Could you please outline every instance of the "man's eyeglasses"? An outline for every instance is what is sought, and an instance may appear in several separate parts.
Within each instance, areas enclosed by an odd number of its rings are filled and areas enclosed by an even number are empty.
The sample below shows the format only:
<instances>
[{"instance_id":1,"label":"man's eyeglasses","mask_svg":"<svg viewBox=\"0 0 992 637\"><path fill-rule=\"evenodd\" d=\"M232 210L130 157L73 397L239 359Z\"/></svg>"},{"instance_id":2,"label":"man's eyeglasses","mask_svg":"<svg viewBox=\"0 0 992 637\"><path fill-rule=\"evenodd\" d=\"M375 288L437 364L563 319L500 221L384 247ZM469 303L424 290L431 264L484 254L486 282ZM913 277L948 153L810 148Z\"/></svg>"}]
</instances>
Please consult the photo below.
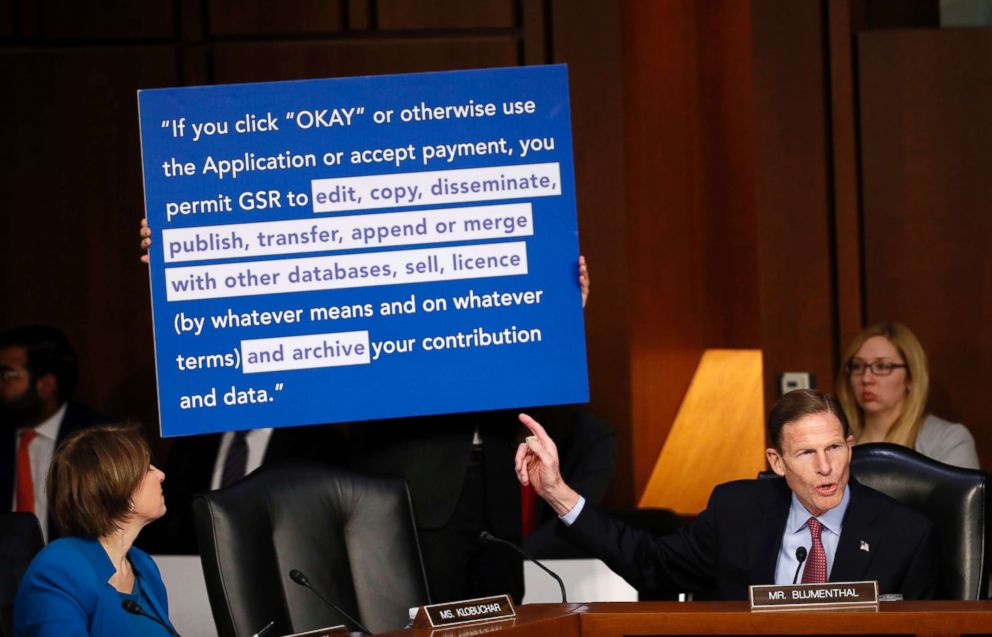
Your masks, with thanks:
<instances>
[{"instance_id":1,"label":"man's eyeglasses","mask_svg":"<svg viewBox=\"0 0 992 637\"><path fill-rule=\"evenodd\" d=\"M846 370L849 375L863 375L866 370L870 370L874 376L885 376L890 374L896 369L909 367L905 364L900 364L882 360L877 360L870 363L859 359L851 359L846 365Z\"/></svg>"},{"instance_id":2,"label":"man's eyeglasses","mask_svg":"<svg viewBox=\"0 0 992 637\"><path fill-rule=\"evenodd\" d=\"M24 371L5 367L0 369L0 383L4 383L12 381L27 373Z\"/></svg>"}]
</instances>

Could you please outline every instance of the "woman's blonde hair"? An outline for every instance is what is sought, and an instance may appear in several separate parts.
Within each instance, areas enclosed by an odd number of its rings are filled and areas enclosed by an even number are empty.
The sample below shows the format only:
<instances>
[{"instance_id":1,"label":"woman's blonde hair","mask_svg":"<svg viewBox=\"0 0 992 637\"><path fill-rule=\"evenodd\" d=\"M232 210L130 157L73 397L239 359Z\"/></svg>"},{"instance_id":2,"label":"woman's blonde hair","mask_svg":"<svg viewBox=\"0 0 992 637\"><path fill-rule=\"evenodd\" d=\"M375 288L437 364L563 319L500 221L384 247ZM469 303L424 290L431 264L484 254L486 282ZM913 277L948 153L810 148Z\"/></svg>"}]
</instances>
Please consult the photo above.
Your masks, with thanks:
<instances>
[{"instance_id":1,"label":"woman's blonde hair","mask_svg":"<svg viewBox=\"0 0 992 637\"><path fill-rule=\"evenodd\" d=\"M897 322L883 322L866 327L853 339L845 352L841 368L838 374L836 385L837 396L848 418L851 431L857 441L864 429L864 414L857 402L851 388L848 365L866 340L876 336L884 337L895 346L906 365L907 380L911 382L911 387L904 400L901 412L886 435L885 441L913 448L925 414L929 387L928 363L924 349L909 327Z\"/></svg>"}]
</instances>

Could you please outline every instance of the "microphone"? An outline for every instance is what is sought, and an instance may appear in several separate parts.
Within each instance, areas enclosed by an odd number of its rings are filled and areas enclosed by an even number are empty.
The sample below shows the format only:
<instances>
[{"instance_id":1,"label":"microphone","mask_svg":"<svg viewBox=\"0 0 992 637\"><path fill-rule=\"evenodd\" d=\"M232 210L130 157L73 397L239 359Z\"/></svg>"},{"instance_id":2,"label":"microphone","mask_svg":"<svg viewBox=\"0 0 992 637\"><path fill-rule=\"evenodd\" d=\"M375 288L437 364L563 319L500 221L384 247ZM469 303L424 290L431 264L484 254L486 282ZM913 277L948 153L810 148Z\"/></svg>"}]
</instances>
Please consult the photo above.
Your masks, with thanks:
<instances>
[{"instance_id":1,"label":"microphone","mask_svg":"<svg viewBox=\"0 0 992 637\"><path fill-rule=\"evenodd\" d=\"M342 609L321 595L310 583L305 574L296 569L290 569L289 575L293 582L311 591L323 602L328 606L337 612L367 635L372 635L373 632L356 619L352 617Z\"/></svg>"},{"instance_id":2,"label":"microphone","mask_svg":"<svg viewBox=\"0 0 992 637\"><path fill-rule=\"evenodd\" d=\"M147 617L148 618L164 627L170 634L179 637L179 634L169 625L158 618L146 612L138 603L133 600L122 600L122 608L127 612L135 615Z\"/></svg>"},{"instance_id":3,"label":"microphone","mask_svg":"<svg viewBox=\"0 0 992 637\"><path fill-rule=\"evenodd\" d=\"M807 550L804 546L799 546L796 550L795 556L798 561L797 569L796 570L793 581L793 585L795 585L797 581L800 570L803 564L807 557Z\"/></svg>"},{"instance_id":4,"label":"microphone","mask_svg":"<svg viewBox=\"0 0 992 637\"><path fill-rule=\"evenodd\" d=\"M527 560L532 562L547 573L557 581L561 591L562 603L567 603L566 589L562 580L558 575L544 565L539 561L528 554L515 544L509 541L497 537L487 531L482 531L479 536L480 542L489 542L501 544L509 547Z\"/></svg>"},{"instance_id":5,"label":"microphone","mask_svg":"<svg viewBox=\"0 0 992 637\"><path fill-rule=\"evenodd\" d=\"M253 637L263 637L274 625L274 620L272 620L257 632L251 636Z\"/></svg>"}]
</instances>

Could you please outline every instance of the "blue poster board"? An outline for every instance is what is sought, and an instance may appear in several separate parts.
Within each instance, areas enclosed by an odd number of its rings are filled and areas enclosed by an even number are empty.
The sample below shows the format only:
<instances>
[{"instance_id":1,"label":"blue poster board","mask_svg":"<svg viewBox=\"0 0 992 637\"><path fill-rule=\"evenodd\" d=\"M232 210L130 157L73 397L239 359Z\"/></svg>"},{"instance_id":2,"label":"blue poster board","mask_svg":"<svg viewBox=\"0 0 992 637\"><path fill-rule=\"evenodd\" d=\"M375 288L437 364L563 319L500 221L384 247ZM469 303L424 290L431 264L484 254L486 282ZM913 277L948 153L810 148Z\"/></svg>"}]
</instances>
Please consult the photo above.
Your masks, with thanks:
<instances>
[{"instance_id":1,"label":"blue poster board","mask_svg":"<svg viewBox=\"0 0 992 637\"><path fill-rule=\"evenodd\" d=\"M566 66L553 66L148 90L138 91L147 219L153 231L150 272L161 429L164 436L582 402L588 401L584 329L577 275L578 241Z\"/></svg>"}]
</instances>

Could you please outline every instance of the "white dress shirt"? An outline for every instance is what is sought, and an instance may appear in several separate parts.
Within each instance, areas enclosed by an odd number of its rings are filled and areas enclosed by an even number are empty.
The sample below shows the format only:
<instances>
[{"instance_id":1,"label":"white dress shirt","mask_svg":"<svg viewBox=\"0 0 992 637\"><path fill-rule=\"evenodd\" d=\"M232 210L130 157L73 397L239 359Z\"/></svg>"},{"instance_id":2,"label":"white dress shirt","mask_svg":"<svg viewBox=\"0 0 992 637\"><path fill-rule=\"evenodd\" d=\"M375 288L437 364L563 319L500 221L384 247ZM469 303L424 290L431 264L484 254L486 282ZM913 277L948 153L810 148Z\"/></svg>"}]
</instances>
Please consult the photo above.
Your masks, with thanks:
<instances>
[{"instance_id":1,"label":"white dress shirt","mask_svg":"<svg viewBox=\"0 0 992 637\"><path fill-rule=\"evenodd\" d=\"M33 428L36 434L28 446L35 505L34 510L39 522L43 536L47 543L48 537L48 506L46 485L47 477L56 445L62 421L67 410L67 403L63 404L52 416ZM15 452L19 450L22 436L30 427L17 430L15 442ZM16 510L17 477L15 472L14 483L14 491L12 495L12 510Z\"/></svg>"},{"instance_id":2,"label":"white dress shirt","mask_svg":"<svg viewBox=\"0 0 992 637\"><path fill-rule=\"evenodd\" d=\"M247 475L260 467L264 459L273 430L272 428L249 430L245 438L248 448L248 455L245 475ZM229 431L223 434L216 458L211 481L211 491L220 488L225 462L234 437L234 432Z\"/></svg>"}]
</instances>

